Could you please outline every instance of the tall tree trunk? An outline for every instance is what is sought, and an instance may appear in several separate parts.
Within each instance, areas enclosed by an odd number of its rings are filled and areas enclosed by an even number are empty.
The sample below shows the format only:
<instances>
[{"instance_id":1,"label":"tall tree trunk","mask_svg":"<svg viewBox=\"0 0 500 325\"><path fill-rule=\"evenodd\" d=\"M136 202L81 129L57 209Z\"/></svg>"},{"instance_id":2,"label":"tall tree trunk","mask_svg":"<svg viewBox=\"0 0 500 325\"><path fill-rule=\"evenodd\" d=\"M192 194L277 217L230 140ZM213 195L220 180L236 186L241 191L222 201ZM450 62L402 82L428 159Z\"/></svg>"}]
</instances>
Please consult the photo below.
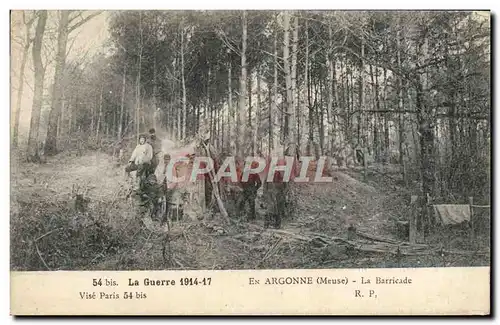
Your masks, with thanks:
<instances>
[{"instance_id":1,"label":"tall tree trunk","mask_svg":"<svg viewBox=\"0 0 500 325\"><path fill-rule=\"evenodd\" d=\"M319 131L319 135L321 154L324 155L325 153L325 142L324 144L325 134L324 113L323 96L319 95L320 101L319 105L320 106L316 105L318 118ZM319 93L322 93L323 89L323 78L319 78ZM316 99L318 96L318 94L316 94Z\"/></svg>"},{"instance_id":2,"label":"tall tree trunk","mask_svg":"<svg viewBox=\"0 0 500 325\"><path fill-rule=\"evenodd\" d=\"M284 40L283 49L283 57L285 74L286 94L285 108L284 111L286 112L285 119L285 141L287 145L285 147L285 155L295 155L295 138L294 134L295 124L295 110L293 104L294 103L292 89L292 78L290 66L289 50L290 42L289 36L290 22L290 16L289 12L285 11L283 15Z\"/></svg>"},{"instance_id":3,"label":"tall tree trunk","mask_svg":"<svg viewBox=\"0 0 500 325\"><path fill-rule=\"evenodd\" d=\"M406 172L404 164L405 136L405 113L403 113L404 109L403 84L403 79L400 75L398 78L398 110L400 111L399 116L398 139L399 137L399 162L402 168L403 179L406 183L407 177ZM401 48L400 31L398 31L396 40L397 42L397 60L398 68L400 69L402 65L401 58Z\"/></svg>"},{"instance_id":4,"label":"tall tree trunk","mask_svg":"<svg viewBox=\"0 0 500 325\"><path fill-rule=\"evenodd\" d=\"M457 88L459 87L459 83L454 80L456 73L451 65L450 58L452 49L448 48L446 59L446 64L448 72L449 84L454 86L447 87L449 88L447 93L449 104L448 113L450 116L448 119L448 124L450 144L449 165L449 170L448 181L450 185L450 189L453 190L455 186L455 176L459 167L458 163L460 160L457 156L458 143L457 130L457 121L455 117L457 110L457 98L460 103ZM457 59L460 67L459 79L463 79L462 72L464 67L462 61L458 55ZM457 44L460 44L460 40L458 36L455 39Z\"/></svg>"},{"instance_id":5,"label":"tall tree trunk","mask_svg":"<svg viewBox=\"0 0 500 325\"><path fill-rule=\"evenodd\" d=\"M357 125L357 144L363 146L367 145L361 139L361 133L363 122L363 118L364 114L363 111L365 110L364 105L364 55L365 49L364 44L364 40L365 39L361 38L361 51L359 71L359 81L358 79L359 87L359 107L358 109L359 111L357 115L358 116Z\"/></svg>"},{"instance_id":6,"label":"tall tree trunk","mask_svg":"<svg viewBox=\"0 0 500 325\"><path fill-rule=\"evenodd\" d=\"M327 109L326 113L327 117L327 123L328 127L326 133L327 133L326 146L329 150L329 156L333 155L334 153L331 149L338 146L337 139L334 140L333 109L333 75L334 71L333 64L333 52L332 54L333 46L333 33L331 23L328 26L328 36L329 34L328 42L329 46L328 46L326 58L327 72Z\"/></svg>"},{"instance_id":7,"label":"tall tree trunk","mask_svg":"<svg viewBox=\"0 0 500 325\"><path fill-rule=\"evenodd\" d=\"M186 95L185 75L184 56L184 30L182 25L181 32L181 70L182 92L182 113L183 117L182 132L182 139L186 139L186 123L187 111L186 100L187 102Z\"/></svg>"},{"instance_id":8,"label":"tall tree trunk","mask_svg":"<svg viewBox=\"0 0 500 325\"><path fill-rule=\"evenodd\" d=\"M345 75L345 83L343 96L345 97L345 101L342 105L341 111L339 119L341 120L338 137L341 144L341 149L343 156L343 161L346 160L347 145L353 143L355 138L357 138L357 125L354 129L354 119L357 122L356 114L355 105L355 89L354 72L354 67L351 67L346 61L345 68L346 66ZM350 141L346 141L347 138Z\"/></svg>"},{"instance_id":9,"label":"tall tree trunk","mask_svg":"<svg viewBox=\"0 0 500 325\"><path fill-rule=\"evenodd\" d=\"M165 123L168 131L169 136L172 140L174 137L174 105L174 84L171 80L171 82L169 82L169 87L170 93L168 99L165 95L165 101L167 104L167 111Z\"/></svg>"},{"instance_id":10,"label":"tall tree trunk","mask_svg":"<svg viewBox=\"0 0 500 325\"><path fill-rule=\"evenodd\" d=\"M252 75L253 71L249 67L247 70L247 82L248 102L248 113L247 126L248 130L252 130L252 94ZM253 149L253 144L252 147Z\"/></svg>"},{"instance_id":11,"label":"tall tree trunk","mask_svg":"<svg viewBox=\"0 0 500 325\"><path fill-rule=\"evenodd\" d=\"M197 105L196 106L196 114L197 122L196 129L196 133L198 133L200 129L201 113L201 105L199 104Z\"/></svg>"},{"instance_id":12,"label":"tall tree trunk","mask_svg":"<svg viewBox=\"0 0 500 325\"><path fill-rule=\"evenodd\" d=\"M96 139L98 142L99 136L100 128L102 117L102 109L103 91L103 86L101 86L99 100L99 109L97 117L96 130Z\"/></svg>"},{"instance_id":13,"label":"tall tree trunk","mask_svg":"<svg viewBox=\"0 0 500 325\"><path fill-rule=\"evenodd\" d=\"M292 44L291 74L291 82L292 104L292 109L296 115L296 120L299 121L299 94L297 84L297 52L298 42L299 20L296 12L293 21ZM292 140L296 141L296 146L300 146L300 133L299 131L300 127L298 123L297 124L293 123L294 124L290 124L290 127L297 128L297 138Z\"/></svg>"},{"instance_id":14,"label":"tall tree trunk","mask_svg":"<svg viewBox=\"0 0 500 325\"><path fill-rule=\"evenodd\" d=\"M57 130L56 135L58 139L60 136L60 132L61 124L62 116L60 116L57 121Z\"/></svg>"},{"instance_id":15,"label":"tall tree trunk","mask_svg":"<svg viewBox=\"0 0 500 325\"><path fill-rule=\"evenodd\" d=\"M125 96L126 84L126 69L127 67L125 62L124 65L123 69L122 86L121 99L120 110L118 130L118 140L121 140L123 135L122 134L123 129L124 109Z\"/></svg>"},{"instance_id":16,"label":"tall tree trunk","mask_svg":"<svg viewBox=\"0 0 500 325\"><path fill-rule=\"evenodd\" d=\"M70 97L68 101L68 115L69 113L68 121L68 134L70 135L72 134L73 120L73 111L72 98Z\"/></svg>"},{"instance_id":17,"label":"tall tree trunk","mask_svg":"<svg viewBox=\"0 0 500 325\"><path fill-rule=\"evenodd\" d=\"M273 141L274 141L273 133L274 131L273 122L274 124L273 117L273 111L272 109L273 105L272 100L273 102L273 96L272 87L270 83L267 83L268 89L268 95L269 103L268 112L268 126L269 124L268 131L268 156L270 156L274 145Z\"/></svg>"},{"instance_id":18,"label":"tall tree trunk","mask_svg":"<svg viewBox=\"0 0 500 325\"><path fill-rule=\"evenodd\" d=\"M422 188L424 195L427 193L431 195L431 197L435 196L435 161L434 138L434 119L432 106L428 103L424 91L428 90L427 83L428 85L427 75L416 73L417 88L416 95L416 100L417 120L419 125L420 141L421 166L422 180ZM420 65L428 59L429 55L428 40L424 31L424 34L417 46L417 50L419 55Z\"/></svg>"},{"instance_id":19,"label":"tall tree trunk","mask_svg":"<svg viewBox=\"0 0 500 325\"><path fill-rule=\"evenodd\" d=\"M256 76L257 96L257 100L255 106L256 116L256 120L253 135L253 150L252 155L255 155L257 151L258 146L257 145L257 138L260 126L261 118L261 87L260 72L260 68L258 67L256 71Z\"/></svg>"},{"instance_id":20,"label":"tall tree trunk","mask_svg":"<svg viewBox=\"0 0 500 325\"><path fill-rule=\"evenodd\" d=\"M232 100L232 72L231 61L229 61L228 72L228 116L229 120L228 129L229 140L228 142L229 148L229 152L235 153L236 148L235 140L237 133L237 129L235 111Z\"/></svg>"},{"instance_id":21,"label":"tall tree trunk","mask_svg":"<svg viewBox=\"0 0 500 325\"><path fill-rule=\"evenodd\" d=\"M417 112L417 117L419 125L421 158L422 180L422 189L424 193L428 193L432 196L434 196L435 175L434 174L435 163L434 158L434 132L432 124L430 120L430 108L425 102L423 91L423 87L420 83L417 90L416 104Z\"/></svg>"},{"instance_id":22,"label":"tall tree trunk","mask_svg":"<svg viewBox=\"0 0 500 325\"><path fill-rule=\"evenodd\" d=\"M25 26L25 38L20 70L19 73L19 79L17 97L16 105L14 113L14 126L12 142L14 148L18 148L18 139L20 118L20 114L23 95L24 81L24 75L26 63L28 58L31 41L31 35L30 31L33 20L26 22L25 11L22 11L23 19Z\"/></svg>"},{"instance_id":23,"label":"tall tree trunk","mask_svg":"<svg viewBox=\"0 0 500 325\"><path fill-rule=\"evenodd\" d=\"M378 127L381 125L381 117L380 113L378 113L380 110L379 81L379 74L378 67L376 67L375 70L375 86L374 84L375 90L375 108L377 112L376 115L376 125L378 130L381 131L384 129L382 127ZM381 160L382 142L383 144L381 132L378 132L377 151L377 160L379 161Z\"/></svg>"},{"instance_id":24,"label":"tall tree trunk","mask_svg":"<svg viewBox=\"0 0 500 325\"><path fill-rule=\"evenodd\" d=\"M225 149L226 141L225 119L224 118L223 112L221 110L220 114L222 115L222 118L220 118L220 126L221 138L220 136L221 142L221 146L220 144L221 149Z\"/></svg>"},{"instance_id":25,"label":"tall tree trunk","mask_svg":"<svg viewBox=\"0 0 500 325\"><path fill-rule=\"evenodd\" d=\"M379 140L378 117L378 113L376 112L373 115L372 121L373 133L373 151L376 162L377 161L379 160ZM377 88L375 84L375 80L373 68L373 65L370 64L370 71L371 85L373 97L373 106L375 110L376 111L378 110L376 108L378 100L377 97L378 92Z\"/></svg>"},{"instance_id":26,"label":"tall tree trunk","mask_svg":"<svg viewBox=\"0 0 500 325\"><path fill-rule=\"evenodd\" d=\"M244 156L246 136L246 126L244 122L245 121L246 95L247 66L246 60L247 40L247 15L246 11L242 11L242 36L241 59L241 68L240 83L239 106L239 128L238 144L237 146L240 157Z\"/></svg>"},{"instance_id":27,"label":"tall tree trunk","mask_svg":"<svg viewBox=\"0 0 500 325\"><path fill-rule=\"evenodd\" d=\"M64 102L65 104L64 95L64 91L62 95L63 99L61 103L61 113L59 119L58 117L57 134L57 138L60 138L64 133L64 125L65 111L65 107Z\"/></svg>"},{"instance_id":28,"label":"tall tree trunk","mask_svg":"<svg viewBox=\"0 0 500 325\"><path fill-rule=\"evenodd\" d=\"M182 142L182 132L183 118L182 113L183 115L182 108L182 82L180 78L180 69L179 72L179 80L177 84L177 98L176 102L177 124L177 139Z\"/></svg>"},{"instance_id":29,"label":"tall tree trunk","mask_svg":"<svg viewBox=\"0 0 500 325\"><path fill-rule=\"evenodd\" d=\"M90 119L90 133L93 134L94 132L94 128L95 110L97 106L98 99L98 95L97 97L96 95L95 100L94 102L93 100L90 106L91 110Z\"/></svg>"},{"instance_id":30,"label":"tall tree trunk","mask_svg":"<svg viewBox=\"0 0 500 325\"><path fill-rule=\"evenodd\" d=\"M213 113L211 105L211 93L210 89L211 69L209 64L209 67L207 75L206 92L207 97L206 100L206 106L205 111L208 116L208 126L205 126L205 132L209 132L211 138L212 136L212 123L213 125L212 115Z\"/></svg>"},{"instance_id":31,"label":"tall tree trunk","mask_svg":"<svg viewBox=\"0 0 500 325\"><path fill-rule=\"evenodd\" d=\"M272 98L269 115L271 128L270 133L270 138L271 136L270 142L272 145L272 150L277 148L277 139L274 134L274 127L277 121L276 120L278 116L277 111L278 86L278 52L277 39L278 35L276 30L274 35L273 50L274 48L273 77L272 94Z\"/></svg>"},{"instance_id":32,"label":"tall tree trunk","mask_svg":"<svg viewBox=\"0 0 500 325\"><path fill-rule=\"evenodd\" d=\"M58 31L58 41L56 57L56 62L54 78L51 109L49 115L49 119L45 149L45 153L48 155L55 155L57 152L57 121L61 111L63 82L66 59L66 52L68 36L69 32L68 28L70 11L66 10L61 10Z\"/></svg>"},{"instance_id":33,"label":"tall tree trunk","mask_svg":"<svg viewBox=\"0 0 500 325\"><path fill-rule=\"evenodd\" d=\"M111 130L111 134L113 135L117 135L117 131L118 125L117 127L117 122L119 119L119 111L118 113L115 109L112 114L113 118Z\"/></svg>"},{"instance_id":34,"label":"tall tree trunk","mask_svg":"<svg viewBox=\"0 0 500 325\"><path fill-rule=\"evenodd\" d=\"M143 41L142 16L142 12L140 12L139 15L140 42L139 47L138 70L136 81L136 98L135 121L135 128L137 140L138 140L140 132L140 119L141 93L140 89L141 85L141 75L142 63Z\"/></svg>"},{"instance_id":35,"label":"tall tree trunk","mask_svg":"<svg viewBox=\"0 0 500 325\"><path fill-rule=\"evenodd\" d=\"M210 115L209 116L209 129L210 137L211 141L214 141L214 137L215 131L214 133L215 128L214 113L214 108L212 104L211 106L209 106Z\"/></svg>"},{"instance_id":36,"label":"tall tree trunk","mask_svg":"<svg viewBox=\"0 0 500 325\"><path fill-rule=\"evenodd\" d=\"M384 67L383 72L383 104L385 113L384 114L384 163L387 163L390 155L390 133L388 120L389 118L387 103L388 102L387 97L387 71Z\"/></svg>"},{"instance_id":37,"label":"tall tree trunk","mask_svg":"<svg viewBox=\"0 0 500 325\"><path fill-rule=\"evenodd\" d=\"M157 105L158 107L157 100L157 67L156 56L153 60L153 82L152 107L153 105L152 122L153 128L157 129L157 122L158 114Z\"/></svg>"},{"instance_id":38,"label":"tall tree trunk","mask_svg":"<svg viewBox=\"0 0 500 325\"><path fill-rule=\"evenodd\" d=\"M34 85L34 91L31 116L28 143L28 160L39 160L38 149L39 124L43 97L43 88L45 69L42 63L41 51L42 47L44 33L47 19L47 11L42 10L38 12L38 18L32 52L34 67L34 76L35 80Z\"/></svg>"},{"instance_id":39,"label":"tall tree trunk","mask_svg":"<svg viewBox=\"0 0 500 325\"><path fill-rule=\"evenodd\" d=\"M304 67L305 71L304 73L305 83L304 83L307 89L307 96L308 118L308 141L310 146L314 145L313 144L314 138L314 123L313 110L311 96L311 88L309 74L309 39L308 26L308 22L306 19L305 24L306 41L305 50L305 63Z\"/></svg>"}]
</instances>

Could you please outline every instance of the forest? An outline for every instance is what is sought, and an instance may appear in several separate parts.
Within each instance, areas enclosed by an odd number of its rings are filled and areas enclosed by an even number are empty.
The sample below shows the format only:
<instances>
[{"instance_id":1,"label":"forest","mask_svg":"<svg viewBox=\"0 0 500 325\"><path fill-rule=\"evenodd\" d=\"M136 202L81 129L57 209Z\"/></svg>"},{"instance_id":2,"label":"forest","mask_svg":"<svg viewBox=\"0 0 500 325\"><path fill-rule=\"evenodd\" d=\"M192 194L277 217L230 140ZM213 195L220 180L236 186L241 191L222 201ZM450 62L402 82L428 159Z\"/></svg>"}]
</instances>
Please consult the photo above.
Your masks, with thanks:
<instances>
[{"instance_id":1,"label":"forest","mask_svg":"<svg viewBox=\"0 0 500 325\"><path fill-rule=\"evenodd\" d=\"M114 158L120 148L126 148L126 156L136 146L138 135L154 127L160 136L180 144L187 144L207 132L211 143L220 155L273 155L287 148L302 155L330 157L331 165L365 184L392 189L391 195L428 196L440 202L463 203L471 196L477 204L490 205L491 165L491 80L490 17L488 12L454 11L172 11L39 11L12 12L11 24L12 44L18 63L12 83L11 153L21 165L42 166L62 159L76 150L84 157L89 152L103 152ZM108 36L100 46L70 56L75 35L101 16ZM32 99L28 106L30 118L24 130L20 121L22 99L29 92ZM355 203L365 199L358 193ZM362 163L356 151L363 152Z\"/></svg>"}]
</instances>

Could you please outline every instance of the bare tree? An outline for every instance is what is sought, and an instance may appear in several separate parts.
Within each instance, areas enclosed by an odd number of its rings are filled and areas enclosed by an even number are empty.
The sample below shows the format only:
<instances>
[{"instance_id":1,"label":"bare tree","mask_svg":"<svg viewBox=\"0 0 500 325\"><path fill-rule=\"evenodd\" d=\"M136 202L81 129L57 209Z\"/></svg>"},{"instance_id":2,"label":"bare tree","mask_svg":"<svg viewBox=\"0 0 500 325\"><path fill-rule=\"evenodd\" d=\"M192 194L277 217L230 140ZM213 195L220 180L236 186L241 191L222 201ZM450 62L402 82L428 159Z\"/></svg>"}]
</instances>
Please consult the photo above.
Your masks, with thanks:
<instances>
[{"instance_id":1,"label":"bare tree","mask_svg":"<svg viewBox=\"0 0 500 325\"><path fill-rule=\"evenodd\" d=\"M187 100L186 95L185 72L185 62L184 58L185 46L185 28L183 23L181 23L181 48L180 52L181 58L181 72L182 94L182 116L183 120L181 136L184 140L186 136L186 128L187 106L186 104Z\"/></svg>"},{"instance_id":2,"label":"bare tree","mask_svg":"<svg viewBox=\"0 0 500 325\"><path fill-rule=\"evenodd\" d=\"M33 161L39 161L38 146L39 125L43 96L43 88L45 71L45 67L43 66L41 53L43 40L47 19L47 10L41 10L36 13L38 18L32 51L35 74L34 94L32 108L29 134L28 141L28 160Z\"/></svg>"},{"instance_id":3,"label":"bare tree","mask_svg":"<svg viewBox=\"0 0 500 325\"><path fill-rule=\"evenodd\" d=\"M118 124L118 140L120 140L123 136L122 132L124 116L124 103L125 99L126 81L127 66L125 62L123 67L122 86L121 99L120 112Z\"/></svg>"},{"instance_id":4,"label":"bare tree","mask_svg":"<svg viewBox=\"0 0 500 325\"><path fill-rule=\"evenodd\" d=\"M18 139L20 116L21 105L23 94L24 80L24 76L27 59L28 59L29 51L32 41L31 36L31 32L30 30L33 23L36 18L36 15L34 15L28 20L26 20L26 12L22 10L22 15L23 21L25 28L25 34L21 65L19 79L16 105L14 113L14 119L15 121L13 133L13 147L16 148L18 147Z\"/></svg>"},{"instance_id":5,"label":"bare tree","mask_svg":"<svg viewBox=\"0 0 500 325\"><path fill-rule=\"evenodd\" d=\"M292 49L291 72L291 90L292 96L291 101L292 105L292 109L296 115L298 122L299 120L299 93L297 85L297 63L298 45L299 37L298 39L299 25L297 13L295 13L293 21L292 44ZM297 127L297 136L296 141L296 145L300 147L300 126L297 122L296 126L294 121L290 127L294 128Z\"/></svg>"},{"instance_id":6,"label":"bare tree","mask_svg":"<svg viewBox=\"0 0 500 325\"><path fill-rule=\"evenodd\" d=\"M49 118L45 148L46 155L53 155L57 153L57 122L61 112L62 106L63 80L66 63L68 37L70 33L87 22L94 17L100 14L100 12L92 13L85 17L81 17L83 13L79 12L71 18L70 16L73 12L69 10L61 10L59 13L59 19L57 49L55 61L56 61L52 97L52 103Z\"/></svg>"},{"instance_id":7,"label":"bare tree","mask_svg":"<svg viewBox=\"0 0 500 325\"><path fill-rule=\"evenodd\" d=\"M245 148L246 126L244 122L246 113L246 90L247 68L246 58L247 40L247 15L246 11L243 11L242 16L242 37L241 60L240 90L239 97L239 113L238 118L239 122L238 151L241 157L243 156Z\"/></svg>"},{"instance_id":8,"label":"bare tree","mask_svg":"<svg viewBox=\"0 0 500 325\"><path fill-rule=\"evenodd\" d=\"M285 127L285 141L288 145L285 149L287 154L291 154L295 153L295 142L296 140L294 135L295 133L295 111L293 103L292 83L292 79L290 63L290 52L289 54L290 39L289 35L290 31L290 12L285 11L283 15L284 40L283 47L283 55L285 74L286 94Z\"/></svg>"}]
</instances>

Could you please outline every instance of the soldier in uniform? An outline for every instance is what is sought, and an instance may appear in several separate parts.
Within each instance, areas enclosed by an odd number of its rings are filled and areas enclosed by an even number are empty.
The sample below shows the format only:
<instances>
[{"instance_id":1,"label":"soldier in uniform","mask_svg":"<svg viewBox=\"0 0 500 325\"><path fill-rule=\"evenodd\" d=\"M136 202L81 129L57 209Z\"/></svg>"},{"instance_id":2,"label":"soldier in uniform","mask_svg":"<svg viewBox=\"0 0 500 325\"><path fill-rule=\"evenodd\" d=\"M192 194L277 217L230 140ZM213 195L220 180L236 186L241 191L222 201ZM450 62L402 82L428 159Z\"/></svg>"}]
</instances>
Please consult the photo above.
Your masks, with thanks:
<instances>
[{"instance_id":1,"label":"soldier in uniform","mask_svg":"<svg viewBox=\"0 0 500 325\"><path fill-rule=\"evenodd\" d=\"M290 175L290 180L286 181L284 178L285 171L277 171L271 176L272 180L271 182L266 182L266 188L267 186L265 197L268 210L266 216L264 225L266 228L270 226L276 228L281 228L282 220L289 215L290 207L290 182L294 177L298 175L299 168L298 167L298 150L293 150L292 146L286 146L285 155L294 157L294 161ZM286 164L286 159L279 159L277 163L278 166L282 166ZM267 164L269 169L270 158L269 157Z\"/></svg>"},{"instance_id":2,"label":"soldier in uniform","mask_svg":"<svg viewBox=\"0 0 500 325\"><path fill-rule=\"evenodd\" d=\"M136 179L138 183L137 185L141 185L144 180L146 179L149 174L150 167L153 154L153 150L151 146L147 141L146 135L142 134L139 137L139 142L132 154L129 160L129 163L125 169L128 174L132 171L136 171Z\"/></svg>"},{"instance_id":3,"label":"soldier in uniform","mask_svg":"<svg viewBox=\"0 0 500 325\"><path fill-rule=\"evenodd\" d=\"M158 165L160 160L159 156L162 150L161 141L161 140L156 137L155 131L154 127L149 130L149 135L148 142L151 146L153 150L153 156L151 160L151 173L154 173Z\"/></svg>"},{"instance_id":4,"label":"soldier in uniform","mask_svg":"<svg viewBox=\"0 0 500 325\"><path fill-rule=\"evenodd\" d=\"M283 181L284 171L277 171L272 178L272 182L266 182L266 192L264 196L266 202L267 210L264 226L266 229L270 226L276 228L281 228L281 224L283 219L286 215L286 203L288 184Z\"/></svg>"},{"instance_id":5,"label":"soldier in uniform","mask_svg":"<svg viewBox=\"0 0 500 325\"><path fill-rule=\"evenodd\" d=\"M257 197L257 193L262 184L261 180L260 175L256 174L250 174L247 181L241 180L242 174L242 168L240 168L238 178L240 185L243 190L238 200L238 211L243 211L247 202L250 209L250 215L248 216L248 220L255 220L256 218L255 202ZM253 162L251 168L257 168L257 162Z\"/></svg>"}]
</instances>

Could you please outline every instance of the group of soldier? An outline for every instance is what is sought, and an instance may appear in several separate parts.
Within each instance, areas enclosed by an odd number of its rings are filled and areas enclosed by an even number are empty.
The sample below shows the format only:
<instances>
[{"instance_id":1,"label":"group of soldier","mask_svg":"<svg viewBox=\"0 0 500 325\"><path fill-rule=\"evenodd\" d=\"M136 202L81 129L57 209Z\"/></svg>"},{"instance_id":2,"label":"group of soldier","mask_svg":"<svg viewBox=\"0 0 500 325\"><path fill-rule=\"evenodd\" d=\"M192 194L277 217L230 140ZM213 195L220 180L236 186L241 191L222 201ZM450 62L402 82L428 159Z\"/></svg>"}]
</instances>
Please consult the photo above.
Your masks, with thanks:
<instances>
[{"instance_id":1,"label":"group of soldier","mask_svg":"<svg viewBox=\"0 0 500 325\"><path fill-rule=\"evenodd\" d=\"M140 134L138 143L131 156L125 169L127 174L136 170L136 191L139 195L143 207L156 200L162 195L168 200L169 192L166 178L158 179L155 172L162 158L163 167L167 166L171 158L168 153L163 153L163 157L158 157L162 152L161 140L156 137L155 129L151 128L148 134ZM264 219L266 227L270 226L278 229L281 225L281 220L286 216L287 194L287 184L281 179L282 175L276 173L272 182L262 182L258 174L251 174L248 180L243 181L241 178L243 166L238 166L238 182L232 186L239 189L234 199L236 204L237 214L244 215L245 208L248 204L249 210L247 221L256 220L256 202L258 190L264 185L264 205L268 208ZM195 155L211 158L214 163L214 170L218 171L220 158L216 153L216 149L210 144L210 137L206 135L200 139L196 148ZM214 186L220 186L213 181L213 174L207 173L203 177L205 193L204 194L205 204L209 210L216 209L214 193Z\"/></svg>"}]
</instances>

